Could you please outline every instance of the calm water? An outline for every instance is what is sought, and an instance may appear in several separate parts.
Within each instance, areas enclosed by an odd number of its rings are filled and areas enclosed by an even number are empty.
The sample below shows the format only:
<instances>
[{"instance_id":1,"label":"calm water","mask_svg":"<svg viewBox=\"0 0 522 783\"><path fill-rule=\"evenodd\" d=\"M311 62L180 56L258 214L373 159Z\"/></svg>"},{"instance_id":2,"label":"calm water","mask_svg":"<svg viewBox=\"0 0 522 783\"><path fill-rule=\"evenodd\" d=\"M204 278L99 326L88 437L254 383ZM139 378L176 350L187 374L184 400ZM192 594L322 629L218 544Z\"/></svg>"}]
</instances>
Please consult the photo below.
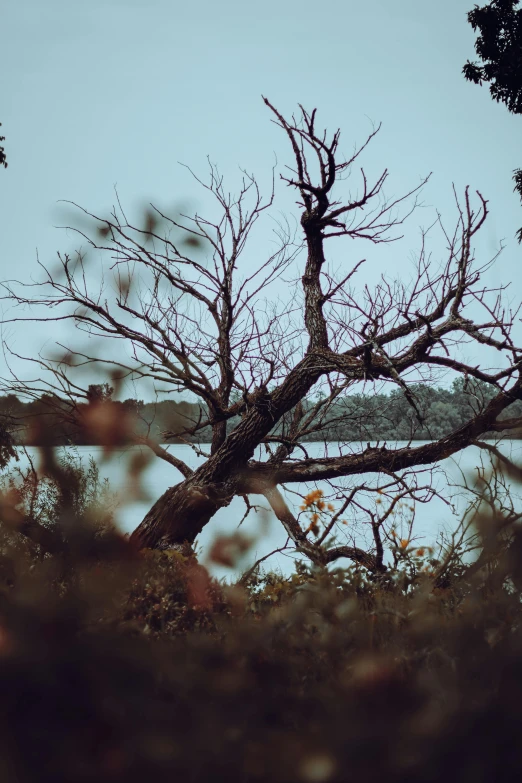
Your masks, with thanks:
<instances>
[{"instance_id":1,"label":"calm water","mask_svg":"<svg viewBox=\"0 0 522 783\"><path fill-rule=\"evenodd\" d=\"M75 449L86 466L91 455L99 466L100 477L109 479L111 489L118 497L117 522L124 531L130 532L137 526L154 501L170 486L178 482L182 476L171 465L154 456L141 475L142 498L135 500L136 488L128 473L130 461L140 449L136 447L116 451L108 461L104 460L101 448L83 446ZM471 447L444 462L438 467L443 468L448 480L440 469L434 477L434 483L446 499L453 499L456 513L440 498L434 498L428 504L415 503L415 534L423 545L433 543L441 530L450 531L455 529L459 513L466 505L451 484L462 483L462 473L471 476L480 461L480 449ZM240 526L244 533L255 539L255 543L241 563L240 571L260 557L285 544L286 533L270 512L261 510L252 514ZM229 507L220 510L199 537L198 544L204 558L216 536L235 532L245 511L244 501L236 497ZM351 524L341 528L338 543L354 543L364 547L370 544L369 530L363 523L355 527ZM170 445L170 450L193 468L202 461L188 445ZM270 568L279 568L287 573L293 570L293 555L280 553L271 557L264 565ZM517 462L522 461L522 441L507 441L502 444L503 452ZM324 456L324 445L319 443L306 444L310 457ZM397 519L398 530L406 532L411 513L408 507L403 516ZM301 499L289 493L286 499L296 512ZM230 571L214 566L210 567L216 576L231 576ZM331 456L339 453L340 444L330 443L327 450ZM294 484L291 489L304 493L314 487ZM251 496L251 502L266 506L265 498ZM332 490L325 481L316 485L329 494ZM29 451L38 463L38 449L32 447ZM360 450L359 444L352 444L349 449ZM362 476L356 476L355 481L360 484ZM350 486L350 479L345 479L346 486ZM344 445L343 454L349 450ZM21 454L21 465L25 458ZM345 561L337 561L341 566Z\"/></svg>"}]
</instances>

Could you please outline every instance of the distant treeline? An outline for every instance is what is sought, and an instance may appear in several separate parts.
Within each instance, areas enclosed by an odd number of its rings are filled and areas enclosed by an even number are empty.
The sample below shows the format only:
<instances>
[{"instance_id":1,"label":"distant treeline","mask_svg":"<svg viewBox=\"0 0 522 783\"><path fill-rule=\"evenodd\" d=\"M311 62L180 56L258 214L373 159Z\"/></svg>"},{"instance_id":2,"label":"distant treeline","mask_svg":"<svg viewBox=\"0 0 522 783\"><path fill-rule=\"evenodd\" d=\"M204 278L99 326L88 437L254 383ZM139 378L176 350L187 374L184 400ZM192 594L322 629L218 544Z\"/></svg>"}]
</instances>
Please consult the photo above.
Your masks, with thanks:
<instances>
[{"instance_id":1,"label":"distant treeline","mask_svg":"<svg viewBox=\"0 0 522 783\"><path fill-rule=\"evenodd\" d=\"M318 396L305 402L304 407L305 419L309 419L312 410L316 409L316 416L308 425L300 440L305 441L381 441L439 439L466 423L478 410L484 407L495 392L491 386L474 381L468 382L458 379L451 388L438 388L421 384L410 386L408 395L401 387L386 394L351 394L331 403ZM85 428L78 427L66 414L68 410L66 402L57 397L46 396L27 402L21 401L14 395L0 397L0 420L9 421L14 444L39 445L43 438L54 445L94 445ZM201 428L194 434L187 433L195 424L206 419L206 411L194 402L169 400L149 403L132 399L116 402L104 395L107 404L114 408L114 418L118 419L135 414L135 431L161 442L179 442L183 440L203 443L211 441L210 427ZM287 435L292 416L291 411L275 427L271 435L283 437ZM522 401L515 401L503 414L504 418L522 417ZM227 427L232 430L240 419L236 417L228 420ZM510 437L522 437L522 429L509 431ZM93 400L99 399L96 390L102 387L91 387L94 391ZM87 404L77 406L80 411L87 409Z\"/></svg>"}]
</instances>

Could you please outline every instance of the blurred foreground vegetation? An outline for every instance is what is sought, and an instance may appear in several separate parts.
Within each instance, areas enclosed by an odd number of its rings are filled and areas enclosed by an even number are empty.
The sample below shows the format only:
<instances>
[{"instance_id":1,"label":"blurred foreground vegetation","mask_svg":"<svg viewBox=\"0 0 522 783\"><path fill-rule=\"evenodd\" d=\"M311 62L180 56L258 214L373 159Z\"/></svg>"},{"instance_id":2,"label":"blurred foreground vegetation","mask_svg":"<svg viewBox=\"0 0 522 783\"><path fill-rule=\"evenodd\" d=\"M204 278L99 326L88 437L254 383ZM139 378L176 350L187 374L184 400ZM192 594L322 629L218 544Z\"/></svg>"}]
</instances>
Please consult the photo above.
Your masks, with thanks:
<instances>
[{"instance_id":1,"label":"blurred foreground vegetation","mask_svg":"<svg viewBox=\"0 0 522 783\"><path fill-rule=\"evenodd\" d=\"M5 474L2 488L0 556L0 779L6 783L32 781L299 781L511 781L522 767L520 732L522 713L522 535L516 515L507 520L490 509L477 516L477 530L488 556L485 567L472 571L456 558L441 587L430 578L429 550L410 549L409 542L398 542L393 569L371 580L363 568L329 571L299 565L290 579L256 570L231 586L217 583L194 557L171 551L136 552L112 526L110 492L99 480L94 462L85 468L70 456L58 461L43 449L46 478L26 470L22 484ZM54 555L20 533L32 502L32 514L51 534L59 529L68 546ZM222 540L213 555L225 563L232 549Z\"/></svg>"}]
</instances>

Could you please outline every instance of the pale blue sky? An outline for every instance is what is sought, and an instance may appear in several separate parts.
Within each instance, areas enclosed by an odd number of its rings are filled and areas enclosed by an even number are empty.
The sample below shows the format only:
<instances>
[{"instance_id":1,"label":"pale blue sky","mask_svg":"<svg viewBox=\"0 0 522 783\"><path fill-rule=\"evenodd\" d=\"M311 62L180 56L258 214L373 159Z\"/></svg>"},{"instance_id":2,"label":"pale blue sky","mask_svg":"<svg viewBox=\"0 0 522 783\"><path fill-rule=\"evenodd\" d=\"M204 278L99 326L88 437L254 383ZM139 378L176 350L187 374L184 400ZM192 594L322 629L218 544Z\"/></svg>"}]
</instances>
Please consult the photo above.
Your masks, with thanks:
<instances>
[{"instance_id":1,"label":"pale blue sky","mask_svg":"<svg viewBox=\"0 0 522 783\"><path fill-rule=\"evenodd\" d=\"M114 184L129 211L151 200L165 208L184 202L201 205L201 194L177 161L183 161L204 174L208 154L233 186L239 164L257 174L264 185L276 153L280 163L290 162L284 136L272 123L260 95L265 94L283 113L291 113L299 102L319 109L319 120L331 129L340 126L346 153L369 132L371 120L384 126L363 160L370 173L390 168L388 192L397 194L417 184L421 176L434 171L423 199L451 218L454 214L451 186L479 188L490 203L491 216L478 241L479 256L486 261L504 237L507 245L490 280L513 282L513 295L522 295L519 270L521 250L513 236L522 222L522 210L513 191L512 170L522 165L522 121L491 100L488 90L466 83L460 72L467 58L473 59L474 34L465 17L474 0L372 0L333 0L321 6L310 0L266 0L261 4L224 0L220 4L206 0L191 4L162 0L7 0L0 56L0 114L10 168L0 171L0 277L26 279L36 272L36 248L42 261L52 261L56 251L74 248L73 239L52 227L62 220L56 201L68 198L102 214L114 201ZM434 212L412 215L406 243L368 251L373 275L381 270L405 274L418 237L417 225L430 223ZM12 327L8 334L15 348L35 351L49 330ZM287 191L281 191L275 211L293 207Z\"/></svg>"}]
</instances>

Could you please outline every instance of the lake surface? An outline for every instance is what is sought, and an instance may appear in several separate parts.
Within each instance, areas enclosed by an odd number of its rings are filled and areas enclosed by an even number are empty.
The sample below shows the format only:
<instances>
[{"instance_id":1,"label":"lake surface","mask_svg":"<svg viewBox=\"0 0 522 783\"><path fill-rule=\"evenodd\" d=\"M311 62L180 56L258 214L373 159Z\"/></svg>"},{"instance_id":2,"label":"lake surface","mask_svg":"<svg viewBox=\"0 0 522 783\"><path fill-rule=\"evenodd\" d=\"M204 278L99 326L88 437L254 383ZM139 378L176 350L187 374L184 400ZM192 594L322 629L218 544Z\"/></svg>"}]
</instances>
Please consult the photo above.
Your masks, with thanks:
<instances>
[{"instance_id":1,"label":"lake surface","mask_svg":"<svg viewBox=\"0 0 522 783\"><path fill-rule=\"evenodd\" d=\"M131 532L140 522L154 501L169 487L181 480L180 473L168 463L154 456L141 474L141 489L144 496L136 501L136 482L129 476L129 467L137 452L150 455L149 450L136 447L116 450L109 460L104 460L102 447L83 446L74 448L86 467L90 456L97 462L101 477L109 480L111 489L118 497L117 524L126 532ZM452 532L466 504L461 494L452 484L462 484L462 475L472 476L481 460L488 461L485 453L476 447L471 447L439 464L433 483L447 502L453 500L455 511L441 498L435 497L428 503L415 503L413 513L411 503L398 513L396 520L398 534L407 537L409 524L414 513L414 533L419 544L428 545L433 543L441 531ZM243 570L260 557L286 544L287 535L269 509L251 513L239 529L256 541L241 562L239 570ZM229 506L220 510L198 538L198 545L203 562L215 537L236 532L245 511L245 504L241 498L235 498ZM371 537L368 525L363 523L355 524L350 520L347 526L339 526L338 544L355 544L364 548L371 546ZM279 569L288 574L293 571L295 554L280 553L273 556L262 565L268 569ZM169 450L195 469L203 460L190 446L170 444ZM501 444L501 451L518 463L522 462L522 441L506 441ZM344 444L328 443L328 455L361 450L361 444ZM317 486L331 496L332 488L325 482L319 482L315 485L292 485L291 490L304 494ZM325 446L321 443L307 443L306 447L310 457L325 456ZM234 575L230 570L210 564L209 568L217 577L230 577ZM301 498L291 492L286 495L287 501L297 514ZM259 496L250 496L251 503L266 507L266 500ZM343 480L348 488L351 483L361 483L361 475ZM32 446L28 450L38 465L38 449ZM338 508L341 501L334 498L332 503ZM338 560L337 565L348 565L348 561ZM20 465L27 461L21 453ZM407 443L387 444L400 447Z\"/></svg>"}]
</instances>

